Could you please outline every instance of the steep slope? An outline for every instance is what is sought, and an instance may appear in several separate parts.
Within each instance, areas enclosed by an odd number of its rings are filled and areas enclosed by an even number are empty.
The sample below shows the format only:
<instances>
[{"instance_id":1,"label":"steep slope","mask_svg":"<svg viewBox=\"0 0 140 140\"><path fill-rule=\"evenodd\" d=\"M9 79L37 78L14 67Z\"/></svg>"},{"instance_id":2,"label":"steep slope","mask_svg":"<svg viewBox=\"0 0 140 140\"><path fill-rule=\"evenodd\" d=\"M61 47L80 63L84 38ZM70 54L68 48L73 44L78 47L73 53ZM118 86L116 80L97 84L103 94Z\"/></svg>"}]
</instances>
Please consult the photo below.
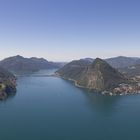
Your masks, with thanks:
<instances>
[{"instance_id":1,"label":"steep slope","mask_svg":"<svg viewBox=\"0 0 140 140\"><path fill-rule=\"evenodd\" d=\"M34 57L30 58L25 58L21 56L17 55L19 56L10 57L5 59L0 62L0 66L13 72L21 73L24 72L34 72L39 70L44 69L59 68L58 64L52 63L54 62L49 62L46 60L42 58L38 58Z\"/></svg>"},{"instance_id":2,"label":"steep slope","mask_svg":"<svg viewBox=\"0 0 140 140\"><path fill-rule=\"evenodd\" d=\"M67 64L56 72L58 74L64 77L65 78L74 79L79 77L81 72L85 69L85 67L89 66L91 63L90 61L83 59L79 59L81 60L75 60Z\"/></svg>"},{"instance_id":3,"label":"steep slope","mask_svg":"<svg viewBox=\"0 0 140 140\"><path fill-rule=\"evenodd\" d=\"M94 89L98 91L109 90L110 90L116 87L121 83L125 82L126 80L124 76L116 70L109 65L109 64L102 60L98 58L92 63L93 64L89 66L85 69L84 70L81 74L81 75L77 80L76 78L77 84L90 89Z\"/></svg>"},{"instance_id":4,"label":"steep slope","mask_svg":"<svg viewBox=\"0 0 140 140\"><path fill-rule=\"evenodd\" d=\"M98 58L91 64L80 64L80 66L74 65L73 66L73 62L72 62L68 64L63 68L56 72L58 75L64 78L74 80L76 85L86 88L91 89L98 91L111 90L116 87L120 84L127 81L125 77L123 75L113 68L106 62Z\"/></svg>"},{"instance_id":5,"label":"steep slope","mask_svg":"<svg viewBox=\"0 0 140 140\"><path fill-rule=\"evenodd\" d=\"M7 98L8 96L9 95L16 92L16 77L12 74L6 70L0 67L0 100Z\"/></svg>"}]
</instances>

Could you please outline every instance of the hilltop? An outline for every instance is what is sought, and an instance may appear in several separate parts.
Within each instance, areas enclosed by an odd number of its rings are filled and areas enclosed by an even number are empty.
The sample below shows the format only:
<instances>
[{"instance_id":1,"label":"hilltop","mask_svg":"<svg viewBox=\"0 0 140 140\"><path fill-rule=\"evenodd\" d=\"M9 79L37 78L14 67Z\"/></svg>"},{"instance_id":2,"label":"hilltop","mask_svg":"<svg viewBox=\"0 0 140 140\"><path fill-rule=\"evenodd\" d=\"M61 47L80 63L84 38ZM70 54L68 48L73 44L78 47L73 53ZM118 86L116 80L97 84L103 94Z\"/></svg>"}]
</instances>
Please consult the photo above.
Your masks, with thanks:
<instances>
[{"instance_id":1,"label":"hilltop","mask_svg":"<svg viewBox=\"0 0 140 140\"><path fill-rule=\"evenodd\" d=\"M93 62L89 64L81 63L79 65L79 61L74 61L66 65L55 73L58 75L66 79L74 81L77 86L100 92L105 91L111 91L122 83L128 83L128 79L126 77L111 66L105 61L99 58L96 58ZM74 64L73 62L75 62L75 66Z\"/></svg>"},{"instance_id":2,"label":"hilltop","mask_svg":"<svg viewBox=\"0 0 140 140\"><path fill-rule=\"evenodd\" d=\"M50 62L43 58L39 58L33 57L29 58L25 58L22 56L18 55L16 56L10 57L3 59L5 60L0 61L0 66L14 73L19 73L34 72L44 69L52 69L59 68L61 67L61 63Z\"/></svg>"}]
</instances>

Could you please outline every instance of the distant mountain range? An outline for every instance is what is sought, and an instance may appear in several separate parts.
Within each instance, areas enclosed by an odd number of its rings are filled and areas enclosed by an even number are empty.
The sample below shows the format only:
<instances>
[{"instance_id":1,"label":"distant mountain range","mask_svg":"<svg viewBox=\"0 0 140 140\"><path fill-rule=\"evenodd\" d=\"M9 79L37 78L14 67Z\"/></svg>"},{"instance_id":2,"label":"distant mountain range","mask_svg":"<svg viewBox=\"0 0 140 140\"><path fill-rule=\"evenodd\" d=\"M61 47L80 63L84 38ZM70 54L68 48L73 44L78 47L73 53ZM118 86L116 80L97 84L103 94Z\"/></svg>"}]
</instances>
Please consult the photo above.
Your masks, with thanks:
<instances>
[{"instance_id":1,"label":"distant mountain range","mask_svg":"<svg viewBox=\"0 0 140 140\"><path fill-rule=\"evenodd\" d=\"M112 67L117 68L123 68L138 64L140 64L140 58L133 57L129 57L119 56L120 57L108 58L110 59L105 59L105 61L109 63Z\"/></svg>"},{"instance_id":2,"label":"distant mountain range","mask_svg":"<svg viewBox=\"0 0 140 140\"><path fill-rule=\"evenodd\" d=\"M119 57L114 57L106 59L104 59L105 61L113 67L116 68L123 68L135 65L140 64L140 58L136 57L132 57L118 56ZM80 59L82 60L86 60L92 63L94 60L93 58L86 58L84 59Z\"/></svg>"},{"instance_id":3,"label":"distant mountain range","mask_svg":"<svg viewBox=\"0 0 140 140\"><path fill-rule=\"evenodd\" d=\"M0 66L12 72L17 73L33 72L38 71L44 69L53 69L62 67L65 64L61 63L50 62L43 58L38 58L34 57L30 58L25 58L21 56L17 55L17 56L10 57L5 59L1 61L0 62Z\"/></svg>"},{"instance_id":4,"label":"distant mountain range","mask_svg":"<svg viewBox=\"0 0 140 140\"><path fill-rule=\"evenodd\" d=\"M9 57L1 61L0 62L0 66L14 73L18 73L18 74L34 72L44 69L58 69L62 67L67 63L63 62L50 62L43 58L39 58L33 57L29 58L25 58L19 55L16 56L10 57ZM121 72L130 75L136 75L134 74L140 75L140 58L132 57L118 56L120 57L117 57L105 59L104 60L114 68L118 69ZM83 58L85 59L75 60L70 63L71 64L72 62L74 68L77 65L86 66L91 64L95 59L91 58ZM71 68L72 70L72 67Z\"/></svg>"},{"instance_id":5,"label":"distant mountain range","mask_svg":"<svg viewBox=\"0 0 140 140\"><path fill-rule=\"evenodd\" d=\"M0 61L0 99L5 99L8 95L9 93L17 91L16 90L16 78L12 73L22 74L28 72L26 73L34 72L45 69L60 69L56 71L56 75L72 81L74 81L74 82L76 86L98 91L104 92L105 91L122 94L123 93L135 93L140 92L140 78L139 80L140 74L140 58L128 57L121 56L107 59L103 60L99 58L94 59L90 58L81 59L79 60L75 60L71 62L66 64L67 63L50 62L43 58L39 58L33 57L29 58L25 58L21 56L17 55L17 56L10 57Z\"/></svg>"},{"instance_id":6,"label":"distant mountain range","mask_svg":"<svg viewBox=\"0 0 140 140\"><path fill-rule=\"evenodd\" d=\"M118 70L124 74L126 74L132 76L136 75L140 75L140 58L136 57L130 57L121 56L117 57L105 59L104 60L114 68ZM84 58L86 59L82 59L75 61L75 62L86 63L88 65L92 63L95 59L91 58Z\"/></svg>"},{"instance_id":7,"label":"distant mountain range","mask_svg":"<svg viewBox=\"0 0 140 140\"><path fill-rule=\"evenodd\" d=\"M127 73L126 74L131 76L140 75L140 59L139 59L135 61L137 62L136 63L130 66L123 68L122 68L119 70L123 73Z\"/></svg>"},{"instance_id":8,"label":"distant mountain range","mask_svg":"<svg viewBox=\"0 0 140 140\"><path fill-rule=\"evenodd\" d=\"M19 55L11 57L9 57L1 61L0 62L0 67L4 67L3 68L8 70L14 73L18 73L18 74L34 72L44 69L58 69L64 66L67 63L61 62L50 62L43 58L39 58L33 57L29 58L25 58ZM140 75L140 58L132 57L118 56L120 57L117 57L105 59L104 60L114 68L118 69L121 72L130 75ZM81 67L86 66L91 64L96 59L90 58L83 58L85 59L76 60L72 61L69 65L73 64L73 68L74 67L81 65ZM72 71L72 66L71 69Z\"/></svg>"}]
</instances>

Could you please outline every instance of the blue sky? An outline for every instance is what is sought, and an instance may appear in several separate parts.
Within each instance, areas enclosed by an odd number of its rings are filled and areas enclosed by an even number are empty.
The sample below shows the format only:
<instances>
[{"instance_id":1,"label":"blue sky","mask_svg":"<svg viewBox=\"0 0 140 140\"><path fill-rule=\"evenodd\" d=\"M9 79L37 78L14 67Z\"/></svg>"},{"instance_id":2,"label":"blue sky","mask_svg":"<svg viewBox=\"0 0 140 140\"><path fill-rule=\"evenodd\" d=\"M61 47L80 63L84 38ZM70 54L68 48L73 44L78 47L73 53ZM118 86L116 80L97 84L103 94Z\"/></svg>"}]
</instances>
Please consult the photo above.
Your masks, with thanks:
<instances>
[{"instance_id":1,"label":"blue sky","mask_svg":"<svg viewBox=\"0 0 140 140\"><path fill-rule=\"evenodd\" d=\"M73 59L77 59L87 57L93 57L91 58L99 57L104 58L123 55L128 56L140 56L140 2L137 0L0 0L0 55L0 59L9 56L18 55L16 54L22 55L26 57L35 56L39 57L43 57L49 60L58 61L69 61Z\"/></svg>"}]
</instances>

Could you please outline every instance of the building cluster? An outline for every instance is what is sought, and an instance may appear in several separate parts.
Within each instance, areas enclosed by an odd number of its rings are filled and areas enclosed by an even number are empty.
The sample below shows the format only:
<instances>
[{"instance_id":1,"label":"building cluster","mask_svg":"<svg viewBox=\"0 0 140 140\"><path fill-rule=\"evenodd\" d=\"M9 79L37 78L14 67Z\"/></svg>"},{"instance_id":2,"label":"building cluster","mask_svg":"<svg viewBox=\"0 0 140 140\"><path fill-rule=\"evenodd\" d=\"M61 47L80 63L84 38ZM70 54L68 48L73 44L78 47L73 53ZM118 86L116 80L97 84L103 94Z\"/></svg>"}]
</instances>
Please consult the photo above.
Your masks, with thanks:
<instances>
[{"instance_id":1,"label":"building cluster","mask_svg":"<svg viewBox=\"0 0 140 140\"><path fill-rule=\"evenodd\" d=\"M135 94L140 93L140 83L138 82L139 83L131 84L121 84L116 88L115 88L113 92L117 94Z\"/></svg>"}]
</instances>

